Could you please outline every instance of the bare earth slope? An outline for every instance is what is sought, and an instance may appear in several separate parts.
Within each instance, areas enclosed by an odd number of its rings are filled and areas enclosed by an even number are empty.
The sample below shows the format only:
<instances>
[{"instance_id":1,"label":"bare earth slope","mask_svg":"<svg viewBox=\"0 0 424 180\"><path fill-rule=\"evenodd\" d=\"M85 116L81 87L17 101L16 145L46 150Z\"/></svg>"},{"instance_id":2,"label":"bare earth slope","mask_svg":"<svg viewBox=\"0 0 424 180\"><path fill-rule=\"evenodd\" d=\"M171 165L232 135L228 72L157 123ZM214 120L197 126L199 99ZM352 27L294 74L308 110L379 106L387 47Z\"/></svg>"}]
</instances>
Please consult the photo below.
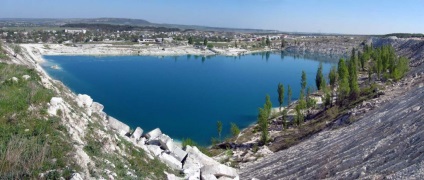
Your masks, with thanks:
<instances>
[{"instance_id":1,"label":"bare earth slope","mask_svg":"<svg viewBox=\"0 0 424 180\"><path fill-rule=\"evenodd\" d=\"M241 175L241 179L250 179L254 178L263 179L316 179L320 178L341 179L372 178L405 179L424 179L424 87L420 87L416 84L406 93L393 99L393 100L370 112L364 117L349 126L334 130L324 131L297 145L264 158L260 161L248 164L240 170Z\"/></svg>"}]
</instances>

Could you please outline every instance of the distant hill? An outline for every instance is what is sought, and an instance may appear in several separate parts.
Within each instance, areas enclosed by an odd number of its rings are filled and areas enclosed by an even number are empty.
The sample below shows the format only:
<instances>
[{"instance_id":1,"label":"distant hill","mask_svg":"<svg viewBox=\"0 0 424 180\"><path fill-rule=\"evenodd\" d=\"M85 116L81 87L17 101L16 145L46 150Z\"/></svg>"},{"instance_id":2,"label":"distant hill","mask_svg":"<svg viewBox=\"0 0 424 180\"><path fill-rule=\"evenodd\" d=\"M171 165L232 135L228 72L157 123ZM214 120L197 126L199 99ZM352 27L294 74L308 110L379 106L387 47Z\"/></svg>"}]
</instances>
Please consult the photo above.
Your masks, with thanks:
<instances>
[{"instance_id":1,"label":"distant hill","mask_svg":"<svg viewBox=\"0 0 424 180\"><path fill-rule=\"evenodd\" d=\"M77 23L96 24L105 24L122 25L129 25L138 26L153 25L150 22L142 19L135 19L117 18L97 18L93 19L77 19L79 20L70 21L70 23Z\"/></svg>"},{"instance_id":2,"label":"distant hill","mask_svg":"<svg viewBox=\"0 0 424 180\"><path fill-rule=\"evenodd\" d=\"M274 30L255 29L233 28L213 27L193 25L164 24L154 23L141 19L117 18L81 18L51 19L27 18L0 18L0 27L54 27L63 26L67 24L102 24L119 25L142 26L160 27L169 28L176 28L184 30L193 29L193 30L212 31L238 32L244 32L267 33L277 33L280 31Z\"/></svg>"},{"instance_id":3,"label":"distant hill","mask_svg":"<svg viewBox=\"0 0 424 180\"><path fill-rule=\"evenodd\" d=\"M397 36L395 37L402 38L412 38L417 37L419 38L424 37L424 34L418 33L390 33L392 34L388 34L384 35L384 37Z\"/></svg>"}]
</instances>

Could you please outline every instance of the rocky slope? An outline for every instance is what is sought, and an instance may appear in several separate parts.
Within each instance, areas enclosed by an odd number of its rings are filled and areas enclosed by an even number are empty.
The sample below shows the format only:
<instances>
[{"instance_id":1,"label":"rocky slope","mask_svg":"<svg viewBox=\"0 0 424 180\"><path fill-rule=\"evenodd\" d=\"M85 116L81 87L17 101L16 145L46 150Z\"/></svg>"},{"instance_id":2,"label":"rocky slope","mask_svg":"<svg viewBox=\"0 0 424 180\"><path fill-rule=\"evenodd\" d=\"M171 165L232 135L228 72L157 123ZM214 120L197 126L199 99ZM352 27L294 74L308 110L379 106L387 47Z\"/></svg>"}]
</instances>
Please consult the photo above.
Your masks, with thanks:
<instances>
[{"instance_id":1,"label":"rocky slope","mask_svg":"<svg viewBox=\"0 0 424 180\"><path fill-rule=\"evenodd\" d=\"M376 106L371 110L359 115L357 120L351 125L333 130L323 131L309 138L303 142L286 150L280 151L254 162L244 164L240 171L242 179L318 179L324 178L335 179L355 179L359 178L372 179L376 178L399 179L424 179L424 143L423 139L424 135L424 83L424 64L413 69L411 74L401 82L385 88L392 94L387 94L387 98L379 99Z\"/></svg>"},{"instance_id":2,"label":"rocky slope","mask_svg":"<svg viewBox=\"0 0 424 180\"><path fill-rule=\"evenodd\" d=\"M362 42L368 39L364 36L348 37L328 37L322 36L324 37L306 38L302 38L288 41L288 47L284 50L288 53L301 54L314 54L340 56L349 56L352 48L359 48Z\"/></svg>"},{"instance_id":3,"label":"rocky slope","mask_svg":"<svg viewBox=\"0 0 424 180\"><path fill-rule=\"evenodd\" d=\"M403 38L390 37L386 38L373 38L368 41L373 44L373 46L377 47L385 45L391 45L395 48L398 55L403 56L404 56L410 59L410 64L412 67L416 67L423 63L424 61L424 42L422 39L416 38Z\"/></svg>"}]
</instances>

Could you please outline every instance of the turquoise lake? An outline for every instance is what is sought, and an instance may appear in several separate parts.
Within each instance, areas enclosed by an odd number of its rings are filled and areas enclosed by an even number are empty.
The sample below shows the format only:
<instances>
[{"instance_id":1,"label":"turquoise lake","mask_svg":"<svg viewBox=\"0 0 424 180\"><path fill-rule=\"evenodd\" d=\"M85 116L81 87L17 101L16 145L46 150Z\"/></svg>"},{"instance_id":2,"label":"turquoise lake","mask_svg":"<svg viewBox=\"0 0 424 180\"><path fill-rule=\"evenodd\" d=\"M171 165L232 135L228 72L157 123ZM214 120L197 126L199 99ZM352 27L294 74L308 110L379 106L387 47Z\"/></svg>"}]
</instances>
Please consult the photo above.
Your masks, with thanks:
<instances>
[{"instance_id":1,"label":"turquoise lake","mask_svg":"<svg viewBox=\"0 0 424 180\"><path fill-rule=\"evenodd\" d=\"M185 138L190 138L203 145L210 144L211 137L218 137L216 122L219 120L223 122L223 138L230 135L230 122L236 123L240 128L244 128L256 122L258 108L263 106L266 94L270 94L273 106L278 107L277 86L279 82L283 83L287 93L287 85L291 86L293 90L292 100L296 100L299 94L302 69L307 73L308 86L315 87L315 77L319 61L315 60L282 55L278 53L257 54L238 57L226 57L222 56L204 57L190 55L174 57L132 56L43 56L48 61L42 65L49 75L56 79L61 81L76 93L90 95L95 101L104 105L106 113L129 125L134 129L139 126L146 132L158 127L165 133L177 140ZM326 77L331 66L335 65L335 61L327 61L322 63ZM56 70L49 67L56 64L62 69Z\"/></svg>"}]
</instances>

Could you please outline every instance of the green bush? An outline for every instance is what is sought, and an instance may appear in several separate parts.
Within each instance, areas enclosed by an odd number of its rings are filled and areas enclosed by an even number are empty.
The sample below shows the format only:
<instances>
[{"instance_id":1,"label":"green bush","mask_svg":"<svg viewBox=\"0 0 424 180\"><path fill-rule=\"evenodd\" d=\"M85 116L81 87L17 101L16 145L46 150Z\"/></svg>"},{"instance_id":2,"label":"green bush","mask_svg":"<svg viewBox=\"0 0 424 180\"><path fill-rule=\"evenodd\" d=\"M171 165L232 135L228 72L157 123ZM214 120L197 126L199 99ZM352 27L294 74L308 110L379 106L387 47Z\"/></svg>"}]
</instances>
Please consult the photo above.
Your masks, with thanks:
<instances>
[{"instance_id":1,"label":"green bush","mask_svg":"<svg viewBox=\"0 0 424 180\"><path fill-rule=\"evenodd\" d=\"M240 134L240 130L238 126L234 123L231 123L231 133L233 137L235 137L239 135Z\"/></svg>"}]
</instances>

